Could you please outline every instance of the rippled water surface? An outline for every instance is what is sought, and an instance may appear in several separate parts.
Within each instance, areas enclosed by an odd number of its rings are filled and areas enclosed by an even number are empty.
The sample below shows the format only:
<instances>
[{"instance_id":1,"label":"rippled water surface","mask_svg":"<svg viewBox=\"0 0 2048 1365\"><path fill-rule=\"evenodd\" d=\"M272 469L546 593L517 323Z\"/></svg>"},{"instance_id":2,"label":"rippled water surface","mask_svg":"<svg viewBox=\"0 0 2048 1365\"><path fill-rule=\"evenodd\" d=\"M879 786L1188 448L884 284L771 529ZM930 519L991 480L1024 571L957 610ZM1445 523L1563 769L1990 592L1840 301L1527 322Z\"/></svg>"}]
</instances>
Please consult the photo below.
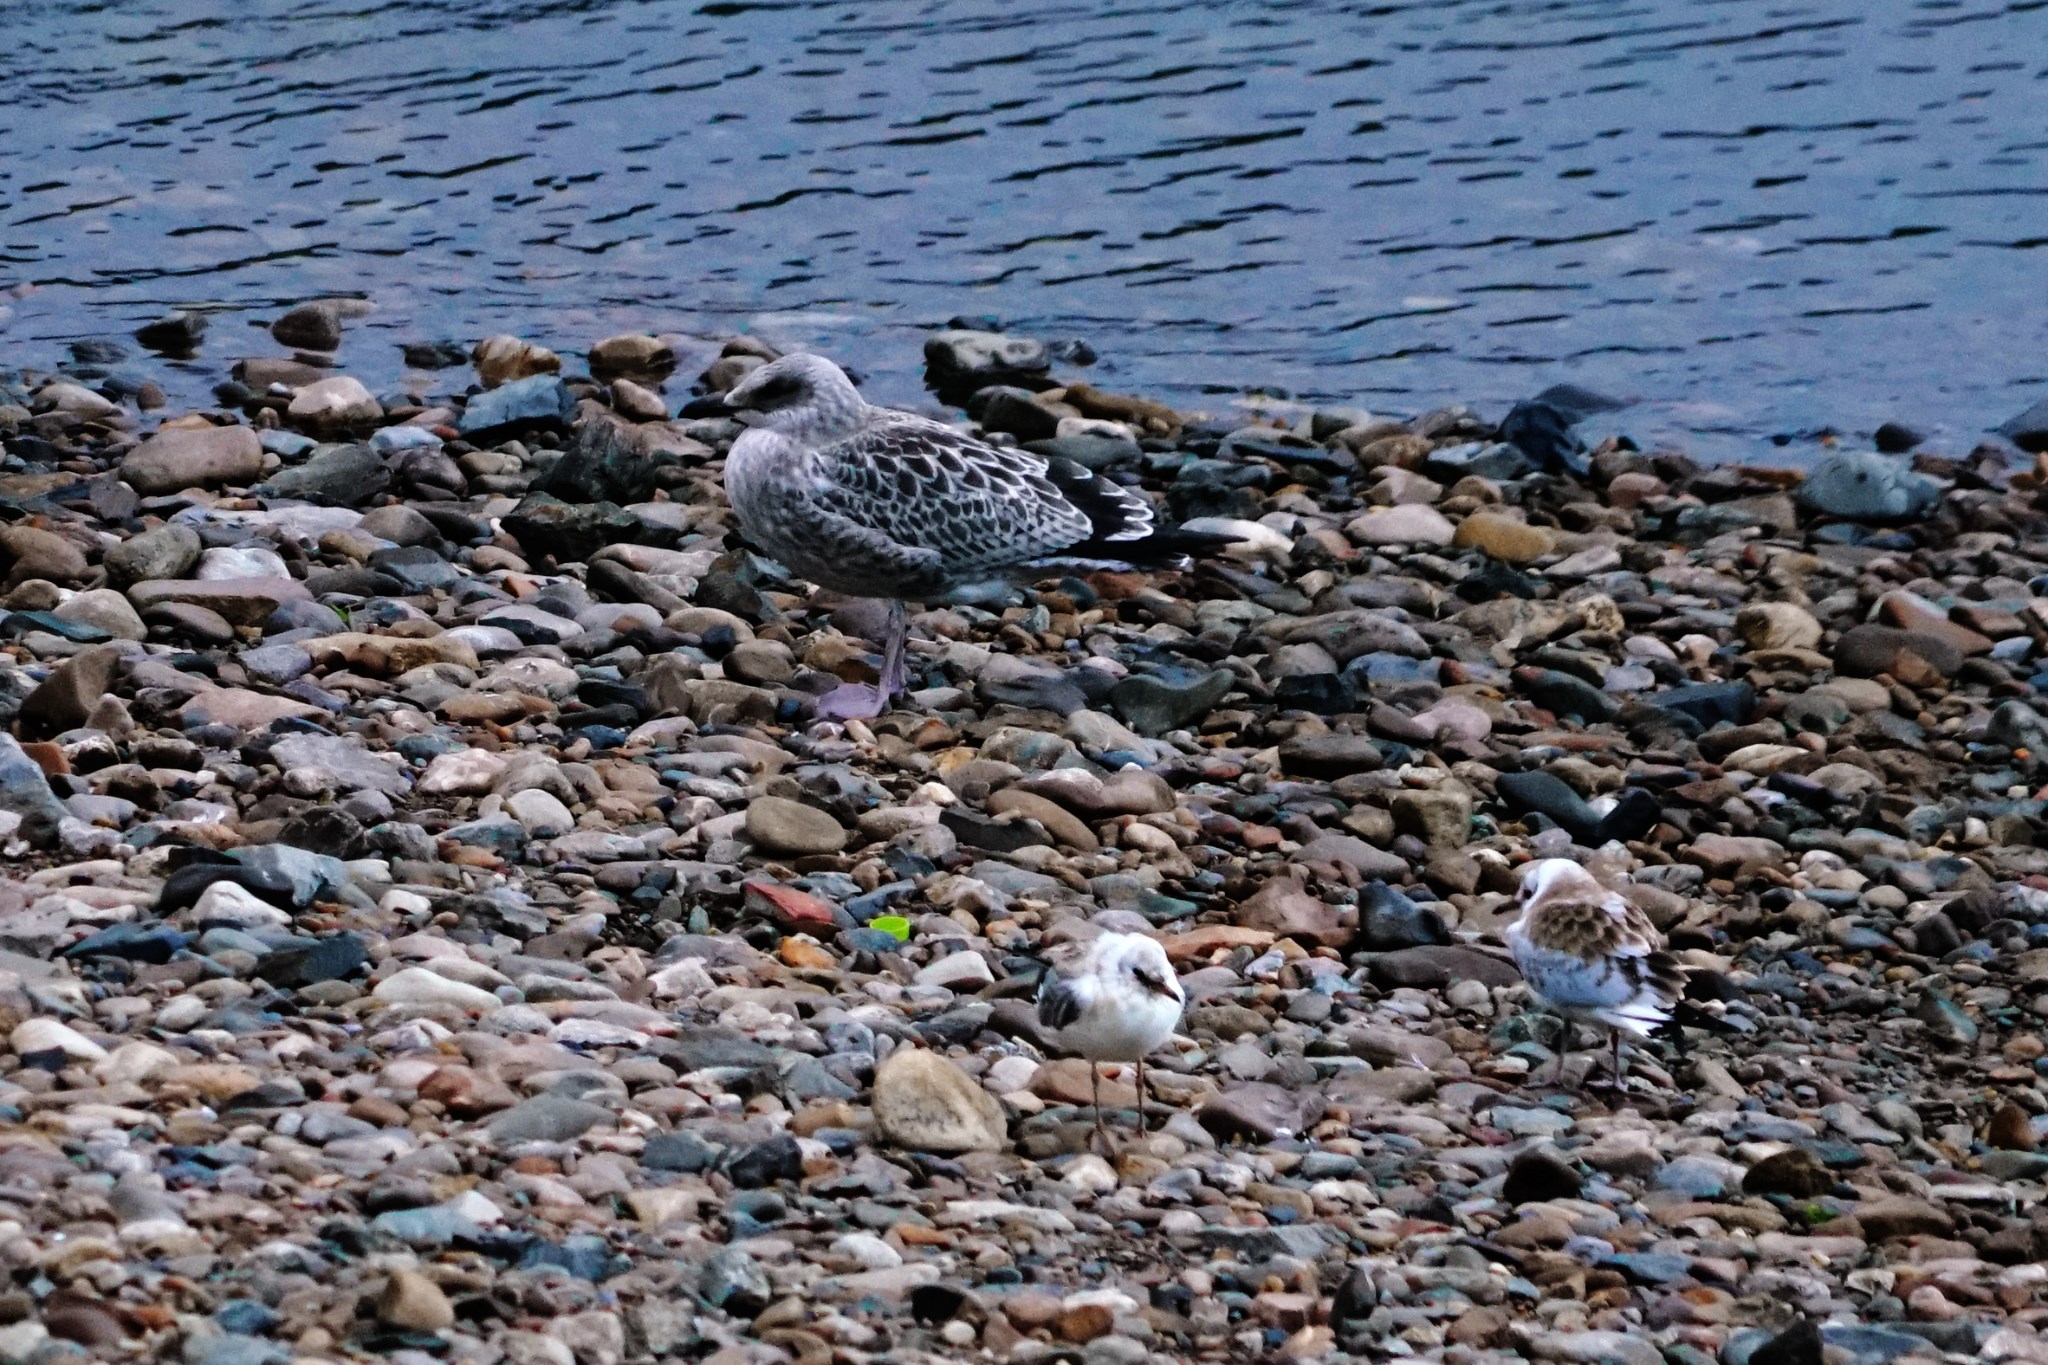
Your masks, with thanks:
<instances>
[{"instance_id":1,"label":"rippled water surface","mask_svg":"<svg viewBox=\"0 0 2048 1365\"><path fill-rule=\"evenodd\" d=\"M309 295L362 295L377 311L352 327L341 361L377 384L400 375L399 341L513 331L571 349L613 330L759 334L841 355L892 401L917 395L920 332L954 314L988 314L1038 336L1084 338L1100 353L1095 382L1214 408L1255 387L1403 413L1462 398L1492 408L1562 379L1641 399L1629 429L1720 457L1768 455L1770 435L1906 419L1960 444L2048 391L2048 0L1614 0L1101 4L1039 0L401 0L250 0L234 5L156 2L16 6L0 68L0 282L17 284L5 358L54 363L73 338L119 334L177 304L218 309L206 349L184 383L197 396L234 356L276 349L252 324Z\"/></svg>"}]
</instances>

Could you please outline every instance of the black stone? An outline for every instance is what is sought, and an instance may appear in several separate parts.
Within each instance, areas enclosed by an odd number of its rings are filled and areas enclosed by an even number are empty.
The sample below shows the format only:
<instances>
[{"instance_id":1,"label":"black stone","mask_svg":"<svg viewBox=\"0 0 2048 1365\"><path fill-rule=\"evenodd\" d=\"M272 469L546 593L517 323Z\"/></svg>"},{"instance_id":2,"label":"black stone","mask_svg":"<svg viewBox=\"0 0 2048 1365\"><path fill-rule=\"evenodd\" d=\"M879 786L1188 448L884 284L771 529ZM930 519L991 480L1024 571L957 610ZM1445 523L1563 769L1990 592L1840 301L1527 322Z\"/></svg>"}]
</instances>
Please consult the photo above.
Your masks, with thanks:
<instances>
[{"instance_id":1,"label":"black stone","mask_svg":"<svg viewBox=\"0 0 2048 1365\"><path fill-rule=\"evenodd\" d=\"M278 842L313 852L345 860L366 855L367 847L364 828L354 816L336 806L322 805L312 807L287 818L279 829Z\"/></svg>"},{"instance_id":2,"label":"black stone","mask_svg":"<svg viewBox=\"0 0 2048 1365\"><path fill-rule=\"evenodd\" d=\"M1052 675L1034 673L999 684L977 679L977 691L991 702L1068 714L1088 709L1090 698L1068 673ZM1103 670L1091 669L1070 670L1074 676L1093 675L1097 678L1107 678Z\"/></svg>"},{"instance_id":3,"label":"black stone","mask_svg":"<svg viewBox=\"0 0 2048 1365\"><path fill-rule=\"evenodd\" d=\"M1377 1286L1366 1266L1358 1266L1353 1269L1343 1282L1333 1299L1330 1311L1330 1326L1339 1333L1363 1324L1372 1315L1378 1304Z\"/></svg>"},{"instance_id":4,"label":"black stone","mask_svg":"<svg viewBox=\"0 0 2048 1365\"><path fill-rule=\"evenodd\" d=\"M1000 822L975 813L947 807L941 814L940 823L954 834L961 846L999 854L1011 854L1028 847L1052 845L1053 840L1026 821Z\"/></svg>"},{"instance_id":5,"label":"black stone","mask_svg":"<svg viewBox=\"0 0 2048 1365\"><path fill-rule=\"evenodd\" d=\"M1815 810L1824 810L1836 804L1842 798L1833 790L1802 776L1781 771L1770 775L1766 783L1768 789L1790 798Z\"/></svg>"},{"instance_id":6,"label":"black stone","mask_svg":"<svg viewBox=\"0 0 2048 1365\"><path fill-rule=\"evenodd\" d=\"M1110 695L1111 704L1121 718L1140 734L1155 735L1194 724L1214 708L1236 683L1236 674L1220 669L1205 673L1177 669L1159 674L1132 674L1117 682Z\"/></svg>"},{"instance_id":7,"label":"black stone","mask_svg":"<svg viewBox=\"0 0 2048 1365\"><path fill-rule=\"evenodd\" d=\"M110 339L81 339L69 343L69 349L73 359L79 367L103 367L116 364L128 357L127 348Z\"/></svg>"},{"instance_id":8,"label":"black stone","mask_svg":"<svg viewBox=\"0 0 2048 1365\"><path fill-rule=\"evenodd\" d=\"M1490 989L1518 984L1522 978L1515 965L1468 946L1453 943L1424 945L1374 954L1370 959L1371 980L1384 988L1406 987L1441 990L1460 980L1474 980Z\"/></svg>"},{"instance_id":9,"label":"black stone","mask_svg":"<svg viewBox=\"0 0 2048 1365\"><path fill-rule=\"evenodd\" d=\"M650 707L644 690L639 684L600 678L585 678L579 684L576 695L578 700L591 707L618 711L636 720L650 714ZM584 723L588 718L578 715L578 723Z\"/></svg>"},{"instance_id":10,"label":"black stone","mask_svg":"<svg viewBox=\"0 0 2048 1365\"><path fill-rule=\"evenodd\" d=\"M612 544L657 544L673 542L673 532L659 532L613 502L597 502L573 506L546 494L531 494L502 519L504 528L529 556L548 556L560 563L586 561L598 550Z\"/></svg>"},{"instance_id":11,"label":"black stone","mask_svg":"<svg viewBox=\"0 0 2048 1365\"><path fill-rule=\"evenodd\" d=\"M1757 699L1754 687L1745 680L1730 683L1690 684L1672 688L1651 695L1647 700L1656 707L1685 715L1705 729L1723 722L1738 725L1744 724L1755 711Z\"/></svg>"},{"instance_id":12,"label":"black stone","mask_svg":"<svg viewBox=\"0 0 2048 1365\"><path fill-rule=\"evenodd\" d=\"M203 315L186 312L174 312L136 329L133 336L146 348L167 356L186 357L195 353L207 330L207 320Z\"/></svg>"},{"instance_id":13,"label":"black stone","mask_svg":"<svg viewBox=\"0 0 2048 1365\"><path fill-rule=\"evenodd\" d=\"M1505 597L1529 600L1536 596L1539 586L1531 576L1500 561L1488 561L1485 565L1459 582L1456 588L1457 595L1466 601L1483 602Z\"/></svg>"},{"instance_id":14,"label":"black stone","mask_svg":"<svg viewBox=\"0 0 2048 1365\"><path fill-rule=\"evenodd\" d=\"M347 565L342 567L316 569L308 573L304 582L308 592L317 597L336 595L355 597L393 597L406 595L409 590L402 580L364 565Z\"/></svg>"},{"instance_id":15,"label":"black stone","mask_svg":"<svg viewBox=\"0 0 2048 1365\"><path fill-rule=\"evenodd\" d=\"M968 1045L987 1027L994 1015L994 1006L984 1001L975 1001L918 1021L917 1027L919 1034L929 1045L940 1048Z\"/></svg>"},{"instance_id":16,"label":"black stone","mask_svg":"<svg viewBox=\"0 0 2048 1365\"><path fill-rule=\"evenodd\" d=\"M1630 788L1622 793L1615 805L1594 831L1594 843L1601 844L1611 841L1627 842L1640 838L1656 825L1662 817L1664 807L1654 794L1641 788Z\"/></svg>"},{"instance_id":17,"label":"black stone","mask_svg":"<svg viewBox=\"0 0 2048 1365\"><path fill-rule=\"evenodd\" d=\"M1276 681L1272 699L1282 710L1301 710L1323 715L1337 715L1355 711L1358 706L1355 675L1344 673L1323 673L1284 676Z\"/></svg>"},{"instance_id":18,"label":"black stone","mask_svg":"<svg viewBox=\"0 0 2048 1365\"><path fill-rule=\"evenodd\" d=\"M1528 1203L1577 1198L1583 1189L1583 1179L1575 1167L1553 1151L1537 1148L1525 1151L1515 1158L1506 1173L1502 1189L1502 1198L1513 1207Z\"/></svg>"},{"instance_id":19,"label":"black stone","mask_svg":"<svg viewBox=\"0 0 2048 1365\"><path fill-rule=\"evenodd\" d=\"M658 473L675 462L672 455L635 446L615 421L587 421L577 429L570 445L534 488L569 503L610 502L624 504L648 500L659 486Z\"/></svg>"},{"instance_id":20,"label":"black stone","mask_svg":"<svg viewBox=\"0 0 2048 1365\"><path fill-rule=\"evenodd\" d=\"M967 407L968 414L987 431L1011 434L1023 442L1038 442L1052 439L1056 434L1059 419L1058 414L1037 402L1032 391L1011 386L993 385L975 392Z\"/></svg>"},{"instance_id":21,"label":"black stone","mask_svg":"<svg viewBox=\"0 0 2048 1365\"><path fill-rule=\"evenodd\" d=\"M1923 434L1900 423L1888 421L1879 426L1872 437L1875 448L1882 453L1906 453L1926 440Z\"/></svg>"},{"instance_id":22,"label":"black stone","mask_svg":"<svg viewBox=\"0 0 2048 1365\"><path fill-rule=\"evenodd\" d=\"M1614 399L1576 384L1562 383L1548 387L1536 395L1532 401L1550 407L1575 425L1594 415L1623 410L1630 405L1625 401ZM1509 439L1503 434L1501 439Z\"/></svg>"},{"instance_id":23,"label":"black stone","mask_svg":"<svg viewBox=\"0 0 2048 1365\"><path fill-rule=\"evenodd\" d=\"M2032 453L2048 452L2048 399L2035 404L1996 429L1998 433L2005 436L2022 449Z\"/></svg>"},{"instance_id":24,"label":"black stone","mask_svg":"<svg viewBox=\"0 0 2048 1365\"><path fill-rule=\"evenodd\" d=\"M914 1320L928 1325L941 1325L955 1318L968 1301L967 1293L957 1287L943 1284L918 1285L911 1293L910 1306Z\"/></svg>"},{"instance_id":25,"label":"black stone","mask_svg":"<svg viewBox=\"0 0 2048 1365\"><path fill-rule=\"evenodd\" d=\"M1360 941L1366 949L1383 952L1415 947L1452 943L1450 932L1435 912L1417 904L1402 892L1379 881L1372 881L1360 890Z\"/></svg>"},{"instance_id":26,"label":"black stone","mask_svg":"<svg viewBox=\"0 0 2048 1365\"><path fill-rule=\"evenodd\" d=\"M1749 1365L1824 1365L1823 1340L1819 1324L1814 1318L1802 1318L1754 1350L1749 1357Z\"/></svg>"},{"instance_id":27,"label":"black stone","mask_svg":"<svg viewBox=\"0 0 2048 1365\"><path fill-rule=\"evenodd\" d=\"M360 936L351 932L343 932L309 943L294 943L268 953L257 962L253 972L256 977L282 989L292 989L320 982L344 979L362 968L368 960L367 944Z\"/></svg>"},{"instance_id":28,"label":"black stone","mask_svg":"<svg viewBox=\"0 0 2048 1365\"><path fill-rule=\"evenodd\" d=\"M1575 717L1584 722L1600 722L1613 719L1620 711L1619 703L1612 697L1581 678L1552 669L1529 668L1516 670L1514 677L1519 690L1538 705L1561 716Z\"/></svg>"},{"instance_id":29,"label":"black stone","mask_svg":"<svg viewBox=\"0 0 2048 1365\"><path fill-rule=\"evenodd\" d=\"M288 1081L267 1081L231 1096L223 1105L224 1109L245 1111L284 1108L305 1104L307 1096L297 1083Z\"/></svg>"},{"instance_id":30,"label":"black stone","mask_svg":"<svg viewBox=\"0 0 2048 1365\"><path fill-rule=\"evenodd\" d=\"M1939 958L1963 946L1965 941L1957 926L1946 913L1936 912L1913 925L1915 951L1923 956Z\"/></svg>"},{"instance_id":31,"label":"black stone","mask_svg":"<svg viewBox=\"0 0 2048 1365\"><path fill-rule=\"evenodd\" d=\"M1745 1173L1742 1183L1743 1193L1757 1195L1778 1194L1800 1199L1810 1199L1831 1193L1835 1183L1834 1178L1811 1153L1802 1148L1788 1148L1758 1161Z\"/></svg>"},{"instance_id":32,"label":"black stone","mask_svg":"<svg viewBox=\"0 0 2048 1365\"><path fill-rule=\"evenodd\" d=\"M438 341L405 343L402 347L402 355L406 365L414 369L433 370L461 367L469 362L469 349L454 341Z\"/></svg>"},{"instance_id":33,"label":"black stone","mask_svg":"<svg viewBox=\"0 0 2048 1365\"><path fill-rule=\"evenodd\" d=\"M398 452L391 462L392 472L401 489L414 498L443 498L461 495L467 488L467 477L442 446L412 448ZM433 517L429 509L421 507L422 512Z\"/></svg>"},{"instance_id":34,"label":"black stone","mask_svg":"<svg viewBox=\"0 0 2048 1365\"><path fill-rule=\"evenodd\" d=\"M314 455L306 463L279 471L254 490L260 496L308 501L318 504L351 507L363 505L390 485L392 475L382 456L365 445L355 444L340 446Z\"/></svg>"},{"instance_id":35,"label":"black stone","mask_svg":"<svg viewBox=\"0 0 2048 1365\"><path fill-rule=\"evenodd\" d=\"M465 576L432 548L421 545L396 547L372 552L369 562L373 568L398 580L410 594L454 587Z\"/></svg>"},{"instance_id":36,"label":"black stone","mask_svg":"<svg viewBox=\"0 0 2048 1365\"><path fill-rule=\"evenodd\" d=\"M113 925L72 945L64 951L63 956L78 960L110 958L153 964L163 964L187 945L187 936L167 924L122 923Z\"/></svg>"},{"instance_id":37,"label":"black stone","mask_svg":"<svg viewBox=\"0 0 2048 1365\"><path fill-rule=\"evenodd\" d=\"M801 1179L803 1172L802 1154L797 1139L787 1134L779 1134L768 1139L730 1155L725 1163L725 1173L737 1187L745 1189L760 1188L780 1181Z\"/></svg>"},{"instance_id":38,"label":"black stone","mask_svg":"<svg viewBox=\"0 0 2048 1365\"><path fill-rule=\"evenodd\" d=\"M291 879L280 872L233 863L209 863L191 864L172 872L161 889L155 908L161 914L169 914L193 906L207 888L219 881L232 881L282 909L294 906L294 887Z\"/></svg>"},{"instance_id":39,"label":"black stone","mask_svg":"<svg viewBox=\"0 0 2048 1365\"><path fill-rule=\"evenodd\" d=\"M1516 447L1539 469L1549 472L1583 470L1586 462L1585 444L1570 430L1577 419L1553 404L1540 400L1526 400L1516 404L1502 421L1499 431L1500 439Z\"/></svg>"}]
</instances>

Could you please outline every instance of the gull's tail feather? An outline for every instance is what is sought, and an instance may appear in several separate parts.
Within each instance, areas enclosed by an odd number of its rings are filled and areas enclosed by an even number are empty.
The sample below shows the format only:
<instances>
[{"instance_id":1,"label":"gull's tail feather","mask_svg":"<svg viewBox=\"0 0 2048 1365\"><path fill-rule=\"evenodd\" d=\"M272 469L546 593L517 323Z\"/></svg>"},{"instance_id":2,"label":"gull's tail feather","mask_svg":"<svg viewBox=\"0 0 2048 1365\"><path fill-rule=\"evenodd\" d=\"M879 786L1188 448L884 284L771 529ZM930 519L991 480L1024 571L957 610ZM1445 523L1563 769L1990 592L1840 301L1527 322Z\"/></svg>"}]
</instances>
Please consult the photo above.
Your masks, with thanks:
<instances>
[{"instance_id":1,"label":"gull's tail feather","mask_svg":"<svg viewBox=\"0 0 2048 1365\"><path fill-rule=\"evenodd\" d=\"M1732 1035L1746 1032L1743 1028L1686 1000L1679 1000L1673 1007L1669 1023L1672 1028L1690 1028L1723 1035Z\"/></svg>"},{"instance_id":2,"label":"gull's tail feather","mask_svg":"<svg viewBox=\"0 0 2048 1365\"><path fill-rule=\"evenodd\" d=\"M1031 568L1187 569L1195 558L1217 553L1238 542L1234 537L1158 526L1153 506L1141 495L1068 460L1055 459L1048 461L1047 477L1067 500L1090 519L1089 537L1031 562Z\"/></svg>"},{"instance_id":3,"label":"gull's tail feather","mask_svg":"<svg viewBox=\"0 0 2048 1365\"><path fill-rule=\"evenodd\" d=\"M1141 541L1155 531L1155 512L1147 498L1068 460L1053 457L1047 461L1046 477L1067 501L1086 516L1090 523L1090 534L1084 543Z\"/></svg>"},{"instance_id":4,"label":"gull's tail feather","mask_svg":"<svg viewBox=\"0 0 2048 1365\"><path fill-rule=\"evenodd\" d=\"M1596 1017L1610 1026L1646 1038L1668 1023L1671 1017L1670 1008L1661 1002L1651 999L1639 999L1625 1004L1596 1011Z\"/></svg>"}]
</instances>

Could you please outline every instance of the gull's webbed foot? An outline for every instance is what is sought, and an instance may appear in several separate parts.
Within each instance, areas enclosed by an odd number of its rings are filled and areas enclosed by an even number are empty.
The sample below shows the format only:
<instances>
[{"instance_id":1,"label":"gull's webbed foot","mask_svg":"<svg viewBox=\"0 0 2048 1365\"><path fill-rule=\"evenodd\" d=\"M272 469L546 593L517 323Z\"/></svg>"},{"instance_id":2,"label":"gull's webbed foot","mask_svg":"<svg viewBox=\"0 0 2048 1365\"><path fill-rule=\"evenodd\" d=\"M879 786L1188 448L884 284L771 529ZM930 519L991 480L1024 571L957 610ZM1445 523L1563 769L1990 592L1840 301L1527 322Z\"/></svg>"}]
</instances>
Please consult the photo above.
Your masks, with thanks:
<instances>
[{"instance_id":1,"label":"gull's webbed foot","mask_svg":"<svg viewBox=\"0 0 2048 1365\"><path fill-rule=\"evenodd\" d=\"M881 687L873 684L843 684L820 696L815 704L817 717L828 719L872 719L885 713L888 709L890 698Z\"/></svg>"}]
</instances>

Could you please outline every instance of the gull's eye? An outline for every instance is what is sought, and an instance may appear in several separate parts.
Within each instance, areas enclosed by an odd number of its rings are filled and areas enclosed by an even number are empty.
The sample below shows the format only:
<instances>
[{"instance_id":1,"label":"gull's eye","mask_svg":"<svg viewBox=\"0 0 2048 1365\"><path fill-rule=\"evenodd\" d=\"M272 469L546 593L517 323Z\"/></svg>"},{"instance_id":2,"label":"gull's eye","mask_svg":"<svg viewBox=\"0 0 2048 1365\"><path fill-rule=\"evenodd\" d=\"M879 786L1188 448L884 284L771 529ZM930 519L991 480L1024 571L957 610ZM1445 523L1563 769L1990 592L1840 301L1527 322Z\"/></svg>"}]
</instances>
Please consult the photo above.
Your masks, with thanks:
<instances>
[{"instance_id":1,"label":"gull's eye","mask_svg":"<svg viewBox=\"0 0 2048 1365\"><path fill-rule=\"evenodd\" d=\"M748 394L748 405L760 410L766 410L784 406L801 398L804 390L803 381L793 376L782 376L763 384Z\"/></svg>"}]
</instances>

